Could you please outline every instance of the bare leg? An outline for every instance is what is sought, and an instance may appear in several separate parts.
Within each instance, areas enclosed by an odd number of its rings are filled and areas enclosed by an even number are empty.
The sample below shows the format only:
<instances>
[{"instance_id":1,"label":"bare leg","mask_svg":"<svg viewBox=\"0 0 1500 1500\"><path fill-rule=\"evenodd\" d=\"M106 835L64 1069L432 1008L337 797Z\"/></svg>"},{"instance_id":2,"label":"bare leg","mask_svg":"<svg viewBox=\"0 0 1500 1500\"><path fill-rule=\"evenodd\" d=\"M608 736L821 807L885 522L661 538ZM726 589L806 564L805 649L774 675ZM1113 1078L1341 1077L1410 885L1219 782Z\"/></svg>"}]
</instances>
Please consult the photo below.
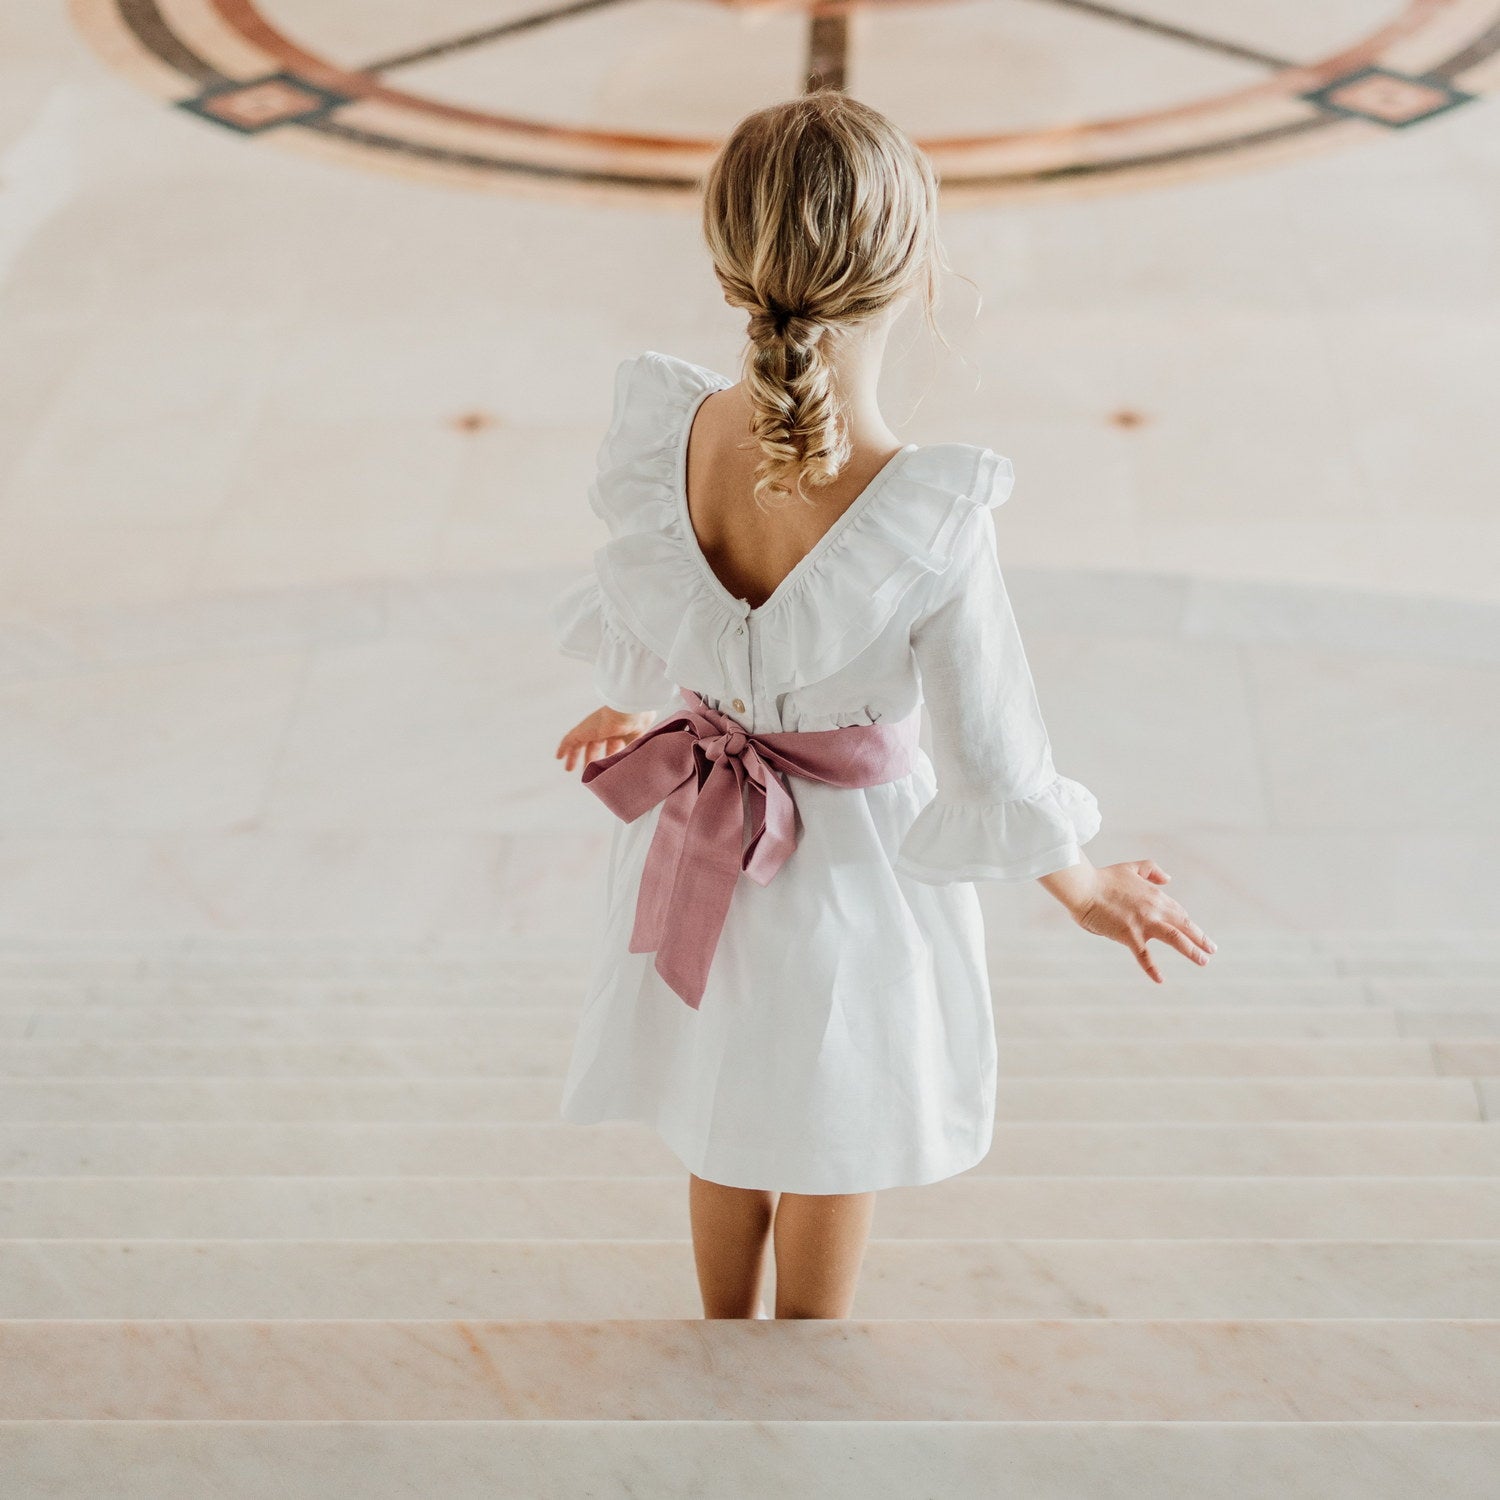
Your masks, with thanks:
<instances>
[{"instance_id":1,"label":"bare leg","mask_svg":"<svg viewBox=\"0 0 1500 1500\"><path fill-rule=\"evenodd\" d=\"M690 1174L690 1212L696 1265L705 1318L755 1318L768 1244L777 1197L772 1191L724 1186Z\"/></svg>"},{"instance_id":2,"label":"bare leg","mask_svg":"<svg viewBox=\"0 0 1500 1500\"><path fill-rule=\"evenodd\" d=\"M773 1229L776 1276L776 1318L848 1318L853 1301L873 1216L876 1195L873 1191L859 1194L812 1195L783 1192L776 1207Z\"/></svg>"}]
</instances>

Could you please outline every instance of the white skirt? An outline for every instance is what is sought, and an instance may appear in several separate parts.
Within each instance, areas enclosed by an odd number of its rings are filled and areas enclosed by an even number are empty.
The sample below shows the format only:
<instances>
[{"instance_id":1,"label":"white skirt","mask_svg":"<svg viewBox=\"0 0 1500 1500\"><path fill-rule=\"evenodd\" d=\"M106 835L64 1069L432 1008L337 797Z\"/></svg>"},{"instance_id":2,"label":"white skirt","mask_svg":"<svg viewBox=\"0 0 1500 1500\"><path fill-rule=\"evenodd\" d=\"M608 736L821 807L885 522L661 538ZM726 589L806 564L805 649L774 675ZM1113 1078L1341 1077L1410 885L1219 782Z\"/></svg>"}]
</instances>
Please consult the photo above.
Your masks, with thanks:
<instances>
[{"instance_id":1,"label":"white skirt","mask_svg":"<svg viewBox=\"0 0 1500 1500\"><path fill-rule=\"evenodd\" d=\"M898 874L890 864L903 836L935 788L930 758L920 750L915 771L898 781L867 788L841 788L791 777L800 825L797 848L767 886L738 880L699 1009L692 1009L655 974L653 954L628 953L638 886L660 807L614 829L608 864L605 928L586 994L561 1098L560 1117L576 1124L635 1119L652 1125L691 1173L727 1186L816 1194L853 1193L934 1182L976 1166L993 1144L997 1059L980 905L972 882L928 885Z\"/></svg>"}]
</instances>

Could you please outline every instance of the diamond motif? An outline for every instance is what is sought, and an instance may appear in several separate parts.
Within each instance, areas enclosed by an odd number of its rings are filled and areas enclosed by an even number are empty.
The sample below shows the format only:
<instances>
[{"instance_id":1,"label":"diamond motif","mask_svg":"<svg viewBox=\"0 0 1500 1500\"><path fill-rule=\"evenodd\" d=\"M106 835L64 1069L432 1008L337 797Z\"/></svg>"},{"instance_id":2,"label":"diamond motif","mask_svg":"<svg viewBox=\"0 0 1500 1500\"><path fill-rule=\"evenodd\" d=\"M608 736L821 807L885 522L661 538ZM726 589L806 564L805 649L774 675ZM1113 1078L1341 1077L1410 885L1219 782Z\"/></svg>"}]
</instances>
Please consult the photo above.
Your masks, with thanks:
<instances>
[{"instance_id":1,"label":"diamond motif","mask_svg":"<svg viewBox=\"0 0 1500 1500\"><path fill-rule=\"evenodd\" d=\"M350 99L287 73L278 73L255 79L212 85L193 98L178 102L181 108L242 133L255 134L286 124L303 123L326 115Z\"/></svg>"},{"instance_id":2,"label":"diamond motif","mask_svg":"<svg viewBox=\"0 0 1500 1500\"><path fill-rule=\"evenodd\" d=\"M1334 80L1319 89L1300 96L1329 113L1365 120L1392 128L1404 128L1472 100L1475 96L1456 89L1441 79L1408 75L1378 67L1368 67Z\"/></svg>"}]
</instances>

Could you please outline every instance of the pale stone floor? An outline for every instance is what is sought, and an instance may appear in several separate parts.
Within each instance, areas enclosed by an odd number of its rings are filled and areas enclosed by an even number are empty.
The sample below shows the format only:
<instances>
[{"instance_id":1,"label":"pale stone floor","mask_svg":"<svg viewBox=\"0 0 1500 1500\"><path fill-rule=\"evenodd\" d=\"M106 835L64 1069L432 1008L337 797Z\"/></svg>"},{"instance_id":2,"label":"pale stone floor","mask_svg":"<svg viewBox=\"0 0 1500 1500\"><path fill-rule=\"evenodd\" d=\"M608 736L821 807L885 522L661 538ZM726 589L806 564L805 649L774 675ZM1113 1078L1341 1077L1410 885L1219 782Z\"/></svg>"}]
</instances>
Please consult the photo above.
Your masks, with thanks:
<instances>
[{"instance_id":1,"label":"pale stone floor","mask_svg":"<svg viewBox=\"0 0 1500 1500\"><path fill-rule=\"evenodd\" d=\"M456 192L309 162L189 121L105 73L50 10L28 15L0 104L6 190L0 204L0 932L263 929L485 931L549 920L553 883L585 882L608 819L550 760L557 733L589 704L581 671L548 654L538 610L600 539L584 498L617 358L653 346L731 370L737 327L715 295L691 214ZM1488 432L1500 384L1500 156L1491 112L1484 104L1349 151L1169 190L949 213L949 255L984 295L953 279L944 322L957 356L907 330L890 382L893 418L915 441L982 440L1013 457L1019 483L999 518L1002 548L1060 764L1098 790L1105 818L1095 858L1154 855L1213 927L1487 927L1497 909L1483 877L1500 810L1492 767L1500 705L1500 450ZM1052 919L1034 891L985 889L993 920L1008 926Z\"/></svg>"}]
</instances>

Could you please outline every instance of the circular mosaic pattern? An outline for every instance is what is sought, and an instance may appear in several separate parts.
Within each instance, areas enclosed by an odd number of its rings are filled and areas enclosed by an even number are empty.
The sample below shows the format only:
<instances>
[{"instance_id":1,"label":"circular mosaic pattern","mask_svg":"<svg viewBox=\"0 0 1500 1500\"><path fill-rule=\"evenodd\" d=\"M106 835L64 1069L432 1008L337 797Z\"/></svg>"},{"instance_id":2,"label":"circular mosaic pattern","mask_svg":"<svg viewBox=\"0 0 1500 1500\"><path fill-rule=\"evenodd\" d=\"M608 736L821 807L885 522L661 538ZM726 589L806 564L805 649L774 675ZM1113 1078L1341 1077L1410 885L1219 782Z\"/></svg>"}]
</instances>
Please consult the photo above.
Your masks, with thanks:
<instances>
[{"instance_id":1,"label":"circular mosaic pattern","mask_svg":"<svg viewBox=\"0 0 1500 1500\"><path fill-rule=\"evenodd\" d=\"M1500 0L1410 0L1393 14L1372 0L1368 27L1353 39L1322 35L1359 4L1290 9L1259 4L1069 0L461 0L426 6L349 0L341 7L258 0L73 0L74 21L107 60L177 107L222 130L301 146L356 163L498 187L690 198L722 135L748 110L812 87L846 88L897 118L933 157L947 198L980 200L1166 181L1411 128L1473 101L1500 77ZM294 36L274 16L279 7L296 14Z\"/></svg>"}]
</instances>

